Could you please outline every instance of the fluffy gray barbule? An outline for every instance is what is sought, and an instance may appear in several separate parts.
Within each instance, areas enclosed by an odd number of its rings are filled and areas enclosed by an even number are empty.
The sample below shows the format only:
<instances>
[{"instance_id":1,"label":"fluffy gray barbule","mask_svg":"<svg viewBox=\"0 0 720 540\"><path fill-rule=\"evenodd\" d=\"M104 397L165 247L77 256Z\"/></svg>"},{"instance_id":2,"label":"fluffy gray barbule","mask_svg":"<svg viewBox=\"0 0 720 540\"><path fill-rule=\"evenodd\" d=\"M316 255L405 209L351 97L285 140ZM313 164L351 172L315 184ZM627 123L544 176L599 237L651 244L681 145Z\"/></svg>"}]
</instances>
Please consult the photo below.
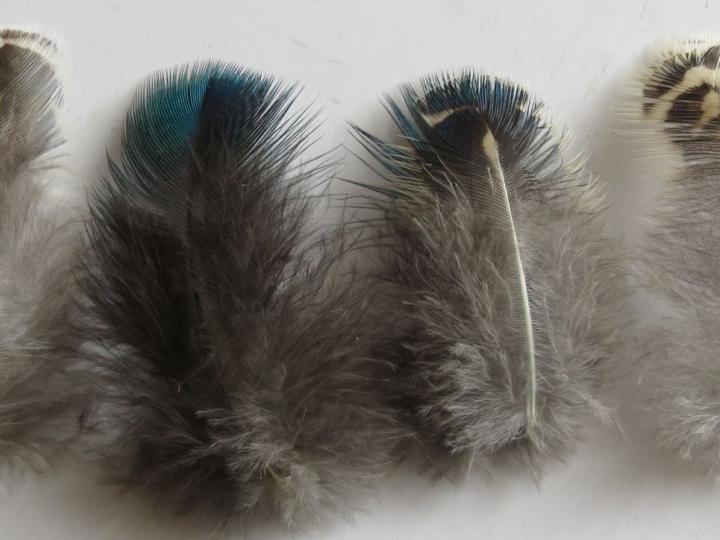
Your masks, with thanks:
<instances>
[{"instance_id":1,"label":"fluffy gray barbule","mask_svg":"<svg viewBox=\"0 0 720 540\"><path fill-rule=\"evenodd\" d=\"M499 452L512 448L529 458L535 472L538 456L553 455L575 444L590 414L606 419L609 411L599 398L617 342L618 309L625 291L623 272L603 214L605 200L602 187L585 169L581 158L567 158L561 137L546 123L543 106L520 87L503 79L468 72L459 76L441 75L424 79L419 87L402 86L403 103L388 98L388 107L403 139L397 144L389 144L360 129L360 139L384 167L385 184L374 189L373 203L385 215L375 237L382 254L379 274L402 291L404 314L411 322L412 331L403 339L408 358L401 372L402 390L416 431L430 448L459 459L460 463L484 465Z\"/></svg>"},{"instance_id":2,"label":"fluffy gray barbule","mask_svg":"<svg viewBox=\"0 0 720 540\"><path fill-rule=\"evenodd\" d=\"M52 42L37 34L14 30L0 30L0 468L17 472L28 468L43 468L79 431L78 418L83 408L78 379L69 375L74 356L73 335L69 323L72 300L71 270L78 252L78 230L74 230L53 211L41 208L44 189L56 171L52 152L62 143L54 117L61 98L61 89L55 70L56 49Z\"/></svg>"},{"instance_id":3,"label":"fluffy gray barbule","mask_svg":"<svg viewBox=\"0 0 720 540\"><path fill-rule=\"evenodd\" d=\"M632 126L638 139L645 143L643 156L662 168L648 167L654 182L664 181L652 220L646 230L643 260L638 268L639 282L655 297L664 313L645 330L645 359L640 363L642 387L646 394L640 404L657 430L658 445L677 451L683 459L699 463L716 473L720 470L720 303L720 231L717 224L720 211L720 42L699 39L686 41L654 52L640 81L641 93L634 102L636 120Z\"/></svg>"},{"instance_id":4,"label":"fluffy gray barbule","mask_svg":"<svg viewBox=\"0 0 720 540\"><path fill-rule=\"evenodd\" d=\"M313 117L291 111L298 89L227 63L208 62L164 71L150 78L138 92L125 123L120 164L111 163L112 178L102 183L91 197L90 245L83 286L93 313L86 344L97 370L98 424L107 436L108 475L151 496L162 508L207 518L219 528L249 516L272 516L291 526L310 526L331 512L345 513L357 503L354 495L385 474L406 432L393 408L387 388L395 368L388 351L399 345L382 305L386 296L337 271L348 245L342 234L326 239L311 233L315 201L311 191L326 174L317 160L298 161L308 145Z\"/></svg>"}]
</instances>

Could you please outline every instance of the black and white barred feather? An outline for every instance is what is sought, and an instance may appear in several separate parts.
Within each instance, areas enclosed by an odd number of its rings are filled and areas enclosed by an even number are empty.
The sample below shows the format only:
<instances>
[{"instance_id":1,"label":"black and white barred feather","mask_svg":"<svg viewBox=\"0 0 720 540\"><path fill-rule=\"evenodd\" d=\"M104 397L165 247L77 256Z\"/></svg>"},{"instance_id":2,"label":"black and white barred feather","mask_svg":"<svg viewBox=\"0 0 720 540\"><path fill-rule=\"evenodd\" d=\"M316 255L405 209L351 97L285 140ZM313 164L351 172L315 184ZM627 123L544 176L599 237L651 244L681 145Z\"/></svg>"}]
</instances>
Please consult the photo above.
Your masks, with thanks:
<instances>
[{"instance_id":1,"label":"black and white barred feather","mask_svg":"<svg viewBox=\"0 0 720 540\"><path fill-rule=\"evenodd\" d=\"M44 468L79 432L78 421L84 405L81 378L70 375L75 358L73 333L70 326L72 303L72 272L79 249L79 231L66 221L57 209L43 208L45 188L58 174L56 150L62 141L56 121L56 113L61 100L61 86L56 73L57 49L53 42L36 33L0 29L0 467L15 471Z\"/></svg>"},{"instance_id":2,"label":"black and white barred feather","mask_svg":"<svg viewBox=\"0 0 720 540\"><path fill-rule=\"evenodd\" d=\"M583 167L582 160L566 158L562 140L546 122L543 106L522 88L506 80L468 72L459 76L441 75L423 79L421 86L402 86L402 103L389 98L388 107L404 141L391 145L359 129L360 139L384 168L385 184L372 188L384 217L375 238L383 254L380 274L402 291L402 305L412 329L403 341L409 355L401 378L411 418L422 440L445 453L482 466L503 449L519 449L526 457L552 455L575 444L589 414L607 418L608 411L599 399L607 363L612 358L617 337L616 312L625 287L618 258L603 217L604 196L601 186Z\"/></svg>"},{"instance_id":3,"label":"black and white barred feather","mask_svg":"<svg viewBox=\"0 0 720 540\"><path fill-rule=\"evenodd\" d=\"M87 350L95 353L100 424L108 436L108 472L113 478L149 494L165 509L207 517L219 528L251 515L275 516L288 525L309 526L326 513L347 511L355 493L384 474L404 436L404 428L389 403L387 388L394 366L386 352L397 344L381 303L355 279L335 272L347 247L344 237L317 239L310 232L315 205L310 190L324 174L321 166L300 167L298 161L309 142L312 118L291 111L298 89L230 64L208 62L164 71L150 78L137 93L124 128L121 162L111 166L112 177L95 190L91 200L90 249L83 286L94 312Z\"/></svg>"},{"instance_id":4,"label":"black and white barred feather","mask_svg":"<svg viewBox=\"0 0 720 540\"><path fill-rule=\"evenodd\" d=\"M646 327L644 335L645 358L640 363L643 400L639 403L656 429L658 445L677 451L682 458L699 463L716 472L720 469L720 269L719 230L720 210L720 43L697 38L655 51L645 68L634 102L634 120L630 125L636 139L643 143L644 175L657 184L658 197L645 232L641 261L637 268L637 278L659 309L654 322Z\"/></svg>"}]
</instances>

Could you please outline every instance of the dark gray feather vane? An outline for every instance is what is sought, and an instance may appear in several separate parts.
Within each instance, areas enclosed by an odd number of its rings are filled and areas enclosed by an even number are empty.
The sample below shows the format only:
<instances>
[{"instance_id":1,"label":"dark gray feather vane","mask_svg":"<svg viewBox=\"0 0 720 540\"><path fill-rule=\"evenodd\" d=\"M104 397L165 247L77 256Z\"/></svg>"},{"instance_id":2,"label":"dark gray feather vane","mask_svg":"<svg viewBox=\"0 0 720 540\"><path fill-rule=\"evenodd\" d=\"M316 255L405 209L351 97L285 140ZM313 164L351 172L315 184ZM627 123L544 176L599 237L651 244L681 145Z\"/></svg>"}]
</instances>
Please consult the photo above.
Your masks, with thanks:
<instances>
[{"instance_id":1,"label":"dark gray feather vane","mask_svg":"<svg viewBox=\"0 0 720 540\"><path fill-rule=\"evenodd\" d=\"M642 333L642 361L638 363L641 385L632 402L644 411L647 424L655 427L659 446L676 451L683 459L697 463L715 473L720 469L720 318L720 261L718 219L720 198L720 44L702 39L684 41L656 51L644 69L631 115L633 134L644 145L640 150L646 164L641 173L658 186L659 196L645 234L641 260L637 267L637 279L658 307L658 314Z\"/></svg>"},{"instance_id":2,"label":"dark gray feather vane","mask_svg":"<svg viewBox=\"0 0 720 540\"><path fill-rule=\"evenodd\" d=\"M385 216L374 236L381 251L380 274L401 290L402 306L413 327L403 342L409 355L403 369L403 388L416 430L430 448L481 465L501 450L519 447L526 456L554 454L574 445L589 413L606 419L609 412L599 399L617 340L615 315L624 290L623 273L602 213L605 202L602 188L583 167L581 159L566 160L562 140L546 122L543 107L523 89L507 81L469 72L456 77L445 75L423 79L419 89L411 85L402 86L402 103L388 98L388 108L403 137L400 144L389 144L360 129L359 138L383 166L385 182L380 186L367 186L377 194L373 202Z\"/></svg>"},{"instance_id":3,"label":"dark gray feather vane","mask_svg":"<svg viewBox=\"0 0 720 540\"><path fill-rule=\"evenodd\" d=\"M43 208L45 189L58 174L56 150L62 141L56 122L56 113L61 100L61 87L56 73L57 49L49 39L35 33L0 29L0 466L7 470L21 472L27 468L44 469L79 433L79 418L85 405L82 378L75 373L75 342L70 323L73 293L72 270L77 261L79 232L58 209Z\"/></svg>"},{"instance_id":4,"label":"dark gray feather vane","mask_svg":"<svg viewBox=\"0 0 720 540\"><path fill-rule=\"evenodd\" d=\"M323 163L311 159L301 168L297 160L308 145L313 117L291 111L298 89L229 64L208 62L161 72L148 80L137 94L126 121L120 163L112 165L112 177L96 189L91 201L90 249L83 286L94 312L88 345L100 374L97 382L100 426L109 433L109 472L116 480L145 491L166 509L208 517L218 528L250 515L275 516L288 525L309 525L331 511L345 512L354 504L352 495L377 479L392 461L405 432L385 390L395 366L386 353L398 343L376 293L336 270L348 246L343 234L321 237L310 232L314 203L310 190L325 175Z\"/></svg>"}]
</instances>

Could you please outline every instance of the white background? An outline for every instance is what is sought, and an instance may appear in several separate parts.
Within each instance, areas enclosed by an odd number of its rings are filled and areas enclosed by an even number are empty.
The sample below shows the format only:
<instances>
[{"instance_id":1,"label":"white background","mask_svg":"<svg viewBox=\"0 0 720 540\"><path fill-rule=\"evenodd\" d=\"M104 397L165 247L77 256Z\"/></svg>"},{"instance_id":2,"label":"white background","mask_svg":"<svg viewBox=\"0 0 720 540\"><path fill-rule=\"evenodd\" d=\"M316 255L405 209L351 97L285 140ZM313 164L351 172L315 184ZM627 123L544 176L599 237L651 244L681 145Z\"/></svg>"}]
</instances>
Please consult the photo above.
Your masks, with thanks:
<instances>
[{"instance_id":1,"label":"white background","mask_svg":"<svg viewBox=\"0 0 720 540\"><path fill-rule=\"evenodd\" d=\"M624 180L609 172L606 141L614 139L608 121L615 99L648 45L662 37L720 31L720 3L716 0L656 1L643 0L567 1L390 1L165 1L0 0L0 25L33 25L54 30L63 39L67 65L66 92L68 163L73 176L88 185L105 171L105 149L115 147L125 111L136 84L151 71L169 65L207 57L224 58L305 84L305 94L324 109L323 146L348 145L347 120L371 127L384 120L378 98L401 82L443 69L471 66L509 76L528 86L546 101L554 118L576 134L576 142L594 153L593 166L612 186L620 209L632 209L623 191ZM590 538L665 539L720 538L720 488L670 455L657 452L633 429L624 437L609 428L591 428L579 451L562 463L549 464L540 489L518 468L501 468L490 478L476 473L459 485L423 479L411 471L398 473L388 480L353 523L337 522L311 533L286 533L269 525L238 529L235 538L397 539ZM6 483L0 495L0 540L175 539L205 538L205 533L191 523L156 519L144 501L100 483L97 469L71 460L46 477ZM347 169L359 169L347 157Z\"/></svg>"}]
</instances>

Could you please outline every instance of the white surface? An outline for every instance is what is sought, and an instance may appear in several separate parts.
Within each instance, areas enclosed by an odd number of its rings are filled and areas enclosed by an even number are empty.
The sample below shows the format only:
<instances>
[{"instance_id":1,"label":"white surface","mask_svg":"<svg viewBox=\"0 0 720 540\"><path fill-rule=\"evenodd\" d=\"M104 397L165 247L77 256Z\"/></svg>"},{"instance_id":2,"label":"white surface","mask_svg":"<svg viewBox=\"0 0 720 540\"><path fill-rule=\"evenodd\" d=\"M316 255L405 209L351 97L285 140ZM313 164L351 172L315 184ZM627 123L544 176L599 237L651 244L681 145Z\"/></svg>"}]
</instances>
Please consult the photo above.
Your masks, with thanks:
<instances>
[{"instance_id":1,"label":"white surface","mask_svg":"<svg viewBox=\"0 0 720 540\"><path fill-rule=\"evenodd\" d=\"M555 118L564 120L579 142L603 157L604 141L613 138L605 121L621 82L630 74L644 47L661 36L720 31L720 4L717 0L668 1L616 0L599 2L563 1L370 1L225 1L38 1L0 0L0 25L33 25L54 29L64 40L68 63L66 103L71 171L88 183L104 171L105 148L114 145L131 94L141 78L154 69L203 57L223 58L306 83L306 95L324 107L324 145L331 146L348 142L346 120L372 126L383 116L377 97L405 80L442 69L475 66L515 78L544 98ZM592 431L578 452L562 464L550 464L540 490L518 469L502 468L491 480L476 474L458 487L444 482L434 485L412 473L397 473L354 522L332 524L317 533L288 535L296 538L339 539L623 538L636 539L718 538L720 534L720 489L668 455L658 455L636 435L626 441L610 430ZM99 539L185 539L206 537L186 523L157 521L135 496L118 496L113 488L98 483L98 474L90 465L64 464L56 475L14 483L0 495L0 539L94 540ZM237 531L236 538L283 538L287 535L266 526ZM602 158L592 160L598 172L608 174ZM620 178L606 178L617 187Z\"/></svg>"}]
</instances>

